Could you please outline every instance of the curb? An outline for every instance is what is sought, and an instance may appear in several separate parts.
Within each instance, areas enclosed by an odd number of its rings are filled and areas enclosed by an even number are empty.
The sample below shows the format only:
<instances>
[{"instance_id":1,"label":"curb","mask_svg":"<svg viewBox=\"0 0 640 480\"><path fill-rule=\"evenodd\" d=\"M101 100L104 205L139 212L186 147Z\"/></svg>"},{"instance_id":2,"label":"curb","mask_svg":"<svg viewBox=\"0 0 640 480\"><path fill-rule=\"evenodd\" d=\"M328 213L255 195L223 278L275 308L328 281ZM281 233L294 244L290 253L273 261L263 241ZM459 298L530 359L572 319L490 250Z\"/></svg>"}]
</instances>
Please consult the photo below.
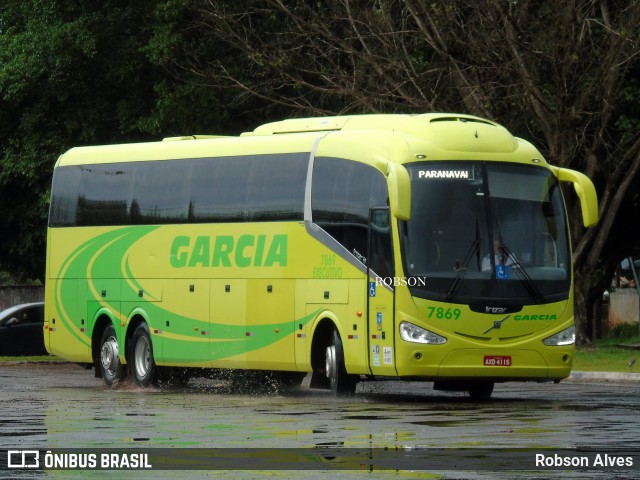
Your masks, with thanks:
<instances>
[{"instance_id":1,"label":"curb","mask_svg":"<svg viewBox=\"0 0 640 480\"><path fill-rule=\"evenodd\" d=\"M629 382L631 383L636 382L640 383L640 373L610 372L589 372L573 371L566 381L579 383L598 382Z\"/></svg>"}]
</instances>

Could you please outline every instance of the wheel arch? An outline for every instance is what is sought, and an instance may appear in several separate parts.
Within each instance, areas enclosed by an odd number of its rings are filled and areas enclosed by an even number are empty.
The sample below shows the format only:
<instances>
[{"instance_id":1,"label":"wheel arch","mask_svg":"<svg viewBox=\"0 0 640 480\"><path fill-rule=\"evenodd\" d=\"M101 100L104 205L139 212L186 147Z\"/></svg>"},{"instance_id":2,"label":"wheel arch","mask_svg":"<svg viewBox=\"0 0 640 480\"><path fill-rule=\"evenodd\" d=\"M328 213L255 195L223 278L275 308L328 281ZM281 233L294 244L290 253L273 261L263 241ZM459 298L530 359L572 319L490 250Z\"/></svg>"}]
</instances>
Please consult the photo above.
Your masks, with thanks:
<instances>
[{"instance_id":1,"label":"wheel arch","mask_svg":"<svg viewBox=\"0 0 640 480\"><path fill-rule=\"evenodd\" d=\"M312 370L312 375L310 384L310 388L331 389L331 384L326 371L326 359L328 347L333 344L333 333L336 332L341 341L345 338L340 327L340 323L336 314L328 310L318 312L311 331L311 339L310 358Z\"/></svg>"},{"instance_id":2,"label":"wheel arch","mask_svg":"<svg viewBox=\"0 0 640 480\"><path fill-rule=\"evenodd\" d=\"M98 310L93 321L93 328L91 334L91 354L96 378L102 378L102 372L100 366L100 356L101 340L103 333L108 326L112 325L117 333L119 330L116 325L112 312L105 308ZM122 339L118 337L118 342L122 348Z\"/></svg>"},{"instance_id":3,"label":"wheel arch","mask_svg":"<svg viewBox=\"0 0 640 480\"><path fill-rule=\"evenodd\" d=\"M311 336L312 340L310 352L310 359L313 372L319 369L323 370L325 365L325 349L330 344L333 331L337 330L341 338L342 338L337 317L333 312L327 311L319 313L312 329Z\"/></svg>"}]
</instances>

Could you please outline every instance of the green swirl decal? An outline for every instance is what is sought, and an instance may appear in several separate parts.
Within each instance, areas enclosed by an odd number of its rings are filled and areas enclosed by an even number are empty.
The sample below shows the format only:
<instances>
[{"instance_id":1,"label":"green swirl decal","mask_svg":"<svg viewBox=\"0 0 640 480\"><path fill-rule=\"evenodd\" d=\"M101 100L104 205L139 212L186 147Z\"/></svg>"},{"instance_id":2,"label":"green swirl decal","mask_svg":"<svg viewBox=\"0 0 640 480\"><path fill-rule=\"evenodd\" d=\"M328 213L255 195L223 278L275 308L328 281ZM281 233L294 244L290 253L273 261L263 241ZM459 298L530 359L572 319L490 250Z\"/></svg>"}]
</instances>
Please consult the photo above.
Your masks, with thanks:
<instances>
[{"instance_id":1,"label":"green swirl decal","mask_svg":"<svg viewBox=\"0 0 640 480\"><path fill-rule=\"evenodd\" d=\"M162 330L162 347L164 351L179 352L181 363L212 361L246 353L264 348L294 334L295 326L299 324L306 325L318 312L313 313L301 319L268 324L252 324L248 318L246 324L235 325L211 322L188 317L164 308L161 301L144 287L144 279L136 278L131 267L131 248L144 237L161 227L155 226L135 226L118 228L99 235L81 244L65 259L58 273L55 294L56 307L64 327L82 344L89 347L91 343L91 332L80 333L74 313L88 308L86 302L96 302L94 311L89 312L89 325L93 326L94 315L101 311L108 311L113 318L117 330L122 322L127 326L133 311L140 312L146 318L151 330ZM110 291L108 295L102 295L103 282L110 282L117 290L115 295ZM208 335L194 336L194 325L201 331L206 331ZM144 296L140 298L138 292L143 290ZM251 335L247 336L247 330L251 330ZM124 346L120 338L122 352ZM155 344L157 336L153 334Z\"/></svg>"}]
</instances>

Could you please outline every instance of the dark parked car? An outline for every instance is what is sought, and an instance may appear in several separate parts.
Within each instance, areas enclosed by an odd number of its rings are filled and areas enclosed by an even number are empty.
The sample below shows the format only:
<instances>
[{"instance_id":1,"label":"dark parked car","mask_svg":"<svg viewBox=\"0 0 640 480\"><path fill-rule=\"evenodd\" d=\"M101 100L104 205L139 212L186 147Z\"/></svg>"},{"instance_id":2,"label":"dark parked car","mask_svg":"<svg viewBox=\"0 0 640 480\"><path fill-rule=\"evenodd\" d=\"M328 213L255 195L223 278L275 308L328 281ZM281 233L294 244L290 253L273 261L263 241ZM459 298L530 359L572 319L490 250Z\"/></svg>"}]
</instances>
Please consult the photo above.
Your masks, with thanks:
<instances>
[{"instance_id":1,"label":"dark parked car","mask_svg":"<svg viewBox=\"0 0 640 480\"><path fill-rule=\"evenodd\" d=\"M0 312L0 355L5 356L38 355L46 355L47 353L44 344L43 325L44 321L44 302L37 302L17 305Z\"/></svg>"}]
</instances>

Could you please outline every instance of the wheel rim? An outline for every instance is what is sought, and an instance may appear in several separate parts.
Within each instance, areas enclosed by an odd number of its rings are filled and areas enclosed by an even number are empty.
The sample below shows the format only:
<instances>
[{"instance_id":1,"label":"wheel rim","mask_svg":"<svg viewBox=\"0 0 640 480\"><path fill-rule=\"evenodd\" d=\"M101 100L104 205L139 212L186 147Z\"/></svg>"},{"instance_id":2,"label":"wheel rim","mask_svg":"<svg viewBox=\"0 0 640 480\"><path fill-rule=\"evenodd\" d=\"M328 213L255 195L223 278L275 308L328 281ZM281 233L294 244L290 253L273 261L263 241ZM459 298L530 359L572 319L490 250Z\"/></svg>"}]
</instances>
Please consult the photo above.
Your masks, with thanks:
<instances>
[{"instance_id":1,"label":"wheel rim","mask_svg":"<svg viewBox=\"0 0 640 480\"><path fill-rule=\"evenodd\" d=\"M136 371L139 377L143 378L148 374L150 366L150 359L151 355L150 346L148 341L146 337L142 337L138 339L135 348L135 365Z\"/></svg>"},{"instance_id":2,"label":"wheel rim","mask_svg":"<svg viewBox=\"0 0 640 480\"><path fill-rule=\"evenodd\" d=\"M326 366L325 364L326 377L332 380L336 378L337 371L336 356L336 352L335 345L327 346L326 353Z\"/></svg>"},{"instance_id":3,"label":"wheel rim","mask_svg":"<svg viewBox=\"0 0 640 480\"><path fill-rule=\"evenodd\" d=\"M119 365L119 351L117 341L114 336L110 336L103 344L101 350L101 362L102 366L107 373L111 376L115 376Z\"/></svg>"}]
</instances>

